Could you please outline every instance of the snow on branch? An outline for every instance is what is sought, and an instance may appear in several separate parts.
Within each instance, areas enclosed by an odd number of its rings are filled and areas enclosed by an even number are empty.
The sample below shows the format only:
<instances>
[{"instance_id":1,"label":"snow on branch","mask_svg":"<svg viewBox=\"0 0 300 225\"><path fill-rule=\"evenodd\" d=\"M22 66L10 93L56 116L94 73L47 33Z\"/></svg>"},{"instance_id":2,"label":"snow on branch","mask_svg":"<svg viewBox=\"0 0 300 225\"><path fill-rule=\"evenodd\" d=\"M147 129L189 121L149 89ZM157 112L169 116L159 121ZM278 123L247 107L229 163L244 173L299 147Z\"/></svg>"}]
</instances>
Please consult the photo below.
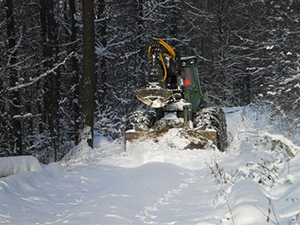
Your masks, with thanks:
<instances>
[{"instance_id":1,"label":"snow on branch","mask_svg":"<svg viewBox=\"0 0 300 225\"><path fill-rule=\"evenodd\" d=\"M280 83L282 84L286 84L300 80L300 73L298 74L297 74L290 78L286 78L283 82Z\"/></svg>"},{"instance_id":2,"label":"snow on branch","mask_svg":"<svg viewBox=\"0 0 300 225\"><path fill-rule=\"evenodd\" d=\"M72 56L74 52L71 52L63 61L57 64L52 68L43 73L37 77L34 78L29 82L17 85L16 86L7 88L1 91L0 94L1 96L4 93L10 92L21 89L22 88L30 86L38 81L52 73L54 73L56 69L65 64L68 59Z\"/></svg>"},{"instance_id":3,"label":"snow on branch","mask_svg":"<svg viewBox=\"0 0 300 225\"><path fill-rule=\"evenodd\" d=\"M146 18L156 11L159 6L164 6L162 5L166 4L170 2L170 0L165 0L164 2L160 2L153 6L151 11L143 17Z\"/></svg>"}]
</instances>

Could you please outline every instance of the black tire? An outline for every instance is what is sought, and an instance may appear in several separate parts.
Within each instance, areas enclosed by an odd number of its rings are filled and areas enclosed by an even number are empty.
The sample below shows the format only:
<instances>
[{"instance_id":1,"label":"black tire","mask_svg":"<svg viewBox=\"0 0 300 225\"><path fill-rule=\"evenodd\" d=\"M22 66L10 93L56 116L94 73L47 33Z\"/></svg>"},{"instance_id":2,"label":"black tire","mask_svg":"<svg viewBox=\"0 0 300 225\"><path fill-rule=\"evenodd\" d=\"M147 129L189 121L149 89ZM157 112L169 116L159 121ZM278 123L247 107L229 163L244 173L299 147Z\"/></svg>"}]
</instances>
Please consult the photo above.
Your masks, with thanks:
<instances>
[{"instance_id":1,"label":"black tire","mask_svg":"<svg viewBox=\"0 0 300 225\"><path fill-rule=\"evenodd\" d=\"M154 112L139 110L137 111L135 111L128 114L126 122L126 131L129 130L133 129L137 131L144 131L148 130L152 127L155 120L155 114Z\"/></svg>"},{"instance_id":2,"label":"black tire","mask_svg":"<svg viewBox=\"0 0 300 225\"><path fill-rule=\"evenodd\" d=\"M204 130L207 129L212 129L216 130L217 136L217 146L219 150L223 152L226 148L228 144L227 137L227 129L225 113L224 112L221 108L217 107L209 107L199 110L194 116L194 120L193 124L195 128Z\"/></svg>"}]
</instances>

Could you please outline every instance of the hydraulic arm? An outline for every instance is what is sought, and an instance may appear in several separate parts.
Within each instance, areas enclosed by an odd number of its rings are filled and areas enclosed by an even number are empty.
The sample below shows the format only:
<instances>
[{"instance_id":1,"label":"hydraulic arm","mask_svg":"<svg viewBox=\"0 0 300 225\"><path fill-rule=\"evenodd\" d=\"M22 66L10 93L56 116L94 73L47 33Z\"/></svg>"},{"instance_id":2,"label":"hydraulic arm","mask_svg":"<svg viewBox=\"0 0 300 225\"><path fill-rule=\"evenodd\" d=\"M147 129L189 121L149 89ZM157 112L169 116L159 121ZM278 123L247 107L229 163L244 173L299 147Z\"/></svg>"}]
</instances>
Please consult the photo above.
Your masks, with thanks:
<instances>
[{"instance_id":1,"label":"hydraulic arm","mask_svg":"<svg viewBox=\"0 0 300 225\"><path fill-rule=\"evenodd\" d=\"M166 58L170 59L174 59L176 55L174 49L161 39L157 39L154 44L149 46L148 53L148 59L150 70L148 87L138 90L136 94L137 98L145 104L154 108L160 108L166 105L168 101L172 95L172 91L164 87L164 83L166 80L168 75L166 62Z\"/></svg>"}]
</instances>

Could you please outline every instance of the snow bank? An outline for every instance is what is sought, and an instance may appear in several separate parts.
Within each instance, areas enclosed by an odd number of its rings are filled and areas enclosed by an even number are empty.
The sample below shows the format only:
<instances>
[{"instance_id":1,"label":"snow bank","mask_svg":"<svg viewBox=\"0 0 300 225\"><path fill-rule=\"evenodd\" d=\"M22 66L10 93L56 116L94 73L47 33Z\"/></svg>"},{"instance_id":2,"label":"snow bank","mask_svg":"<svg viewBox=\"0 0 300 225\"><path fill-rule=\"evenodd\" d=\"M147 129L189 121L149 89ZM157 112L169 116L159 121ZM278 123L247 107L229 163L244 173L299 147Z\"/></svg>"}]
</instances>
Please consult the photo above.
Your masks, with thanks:
<instances>
[{"instance_id":1,"label":"snow bank","mask_svg":"<svg viewBox=\"0 0 300 225\"><path fill-rule=\"evenodd\" d=\"M286 133L276 126L277 121L271 122L270 112L264 109L263 111L248 106L244 108L235 108L226 110L229 135L231 138L231 144L228 149L227 155L225 159L219 162L219 170L224 174L231 177L231 184L225 183L221 184L222 189L226 190L225 205L227 205L227 211L222 220L222 224L250 225L259 224L288 224L293 225L300 224L300 209L299 204L300 188L300 149L296 139L290 139L286 137Z\"/></svg>"},{"instance_id":2,"label":"snow bank","mask_svg":"<svg viewBox=\"0 0 300 225\"><path fill-rule=\"evenodd\" d=\"M40 165L38 161L35 157L31 156L17 156L13 157L8 157L0 158L0 177L4 177L16 174L21 172L28 171L36 171L40 169Z\"/></svg>"},{"instance_id":3,"label":"snow bank","mask_svg":"<svg viewBox=\"0 0 300 225\"><path fill-rule=\"evenodd\" d=\"M234 224L250 225L255 224L262 224L262 222L267 220L268 210L268 199L264 194L260 186L257 185L257 183L251 180L241 180L233 185L228 201L228 205L230 212L225 215L225 219L223 219L224 224L229 224L225 222L227 222L231 225L234 220ZM274 215L269 215L274 222Z\"/></svg>"}]
</instances>

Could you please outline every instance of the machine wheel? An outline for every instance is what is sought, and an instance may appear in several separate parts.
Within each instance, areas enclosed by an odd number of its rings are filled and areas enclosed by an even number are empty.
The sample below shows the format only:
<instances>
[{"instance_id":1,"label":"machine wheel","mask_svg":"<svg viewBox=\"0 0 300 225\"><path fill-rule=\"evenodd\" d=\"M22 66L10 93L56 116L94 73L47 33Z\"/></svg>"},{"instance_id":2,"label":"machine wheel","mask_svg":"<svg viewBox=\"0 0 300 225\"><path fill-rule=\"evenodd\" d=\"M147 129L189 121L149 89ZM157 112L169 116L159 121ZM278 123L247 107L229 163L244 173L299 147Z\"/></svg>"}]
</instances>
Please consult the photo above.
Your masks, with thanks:
<instances>
[{"instance_id":1,"label":"machine wheel","mask_svg":"<svg viewBox=\"0 0 300 225\"><path fill-rule=\"evenodd\" d=\"M217 107L210 107L199 110L194 116L194 127L200 129L204 130L207 129L212 129L216 130L217 134L217 146L219 150L223 152L226 148L228 144L227 139L227 128L225 114L224 112L221 108Z\"/></svg>"},{"instance_id":2,"label":"machine wheel","mask_svg":"<svg viewBox=\"0 0 300 225\"><path fill-rule=\"evenodd\" d=\"M152 126L155 120L155 116L154 112L146 111L142 110L138 110L130 113L129 114L126 121L126 130L134 129L137 131L145 131L149 130Z\"/></svg>"}]
</instances>

